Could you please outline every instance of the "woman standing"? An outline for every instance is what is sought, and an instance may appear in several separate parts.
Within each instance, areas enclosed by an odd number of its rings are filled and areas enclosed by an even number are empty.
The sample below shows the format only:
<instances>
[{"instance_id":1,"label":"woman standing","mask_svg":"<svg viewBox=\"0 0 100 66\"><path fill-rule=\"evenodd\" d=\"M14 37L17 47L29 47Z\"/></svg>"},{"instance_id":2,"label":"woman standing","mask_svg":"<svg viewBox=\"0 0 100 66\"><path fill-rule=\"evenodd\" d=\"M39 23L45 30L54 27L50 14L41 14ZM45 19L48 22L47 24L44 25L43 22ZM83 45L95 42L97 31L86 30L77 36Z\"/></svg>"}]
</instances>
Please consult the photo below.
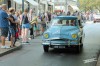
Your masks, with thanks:
<instances>
[{"instance_id":1,"label":"woman standing","mask_svg":"<svg viewBox=\"0 0 100 66\"><path fill-rule=\"evenodd\" d=\"M17 24L16 25L16 39L19 39L19 29L20 27L19 26L21 25ZM19 22L21 21L18 20L19 14L16 10L14 17L18 23Z\"/></svg>"},{"instance_id":2,"label":"woman standing","mask_svg":"<svg viewBox=\"0 0 100 66\"><path fill-rule=\"evenodd\" d=\"M23 14L22 15L22 22L21 20L22 24L22 43L24 44L29 43L28 40L28 32L30 28L30 24L28 18L27 14L28 16L28 9L25 9Z\"/></svg>"},{"instance_id":3,"label":"woman standing","mask_svg":"<svg viewBox=\"0 0 100 66\"><path fill-rule=\"evenodd\" d=\"M21 10L18 12L19 14L18 20L20 21L19 28L19 34L20 38L22 38L21 35L22 25L22 21L21 23L22 19L22 11Z\"/></svg>"},{"instance_id":4,"label":"woman standing","mask_svg":"<svg viewBox=\"0 0 100 66\"><path fill-rule=\"evenodd\" d=\"M17 22L15 18L14 19L15 10L12 8L10 8L9 11L9 17L13 19L11 20L10 20L9 33L10 40L11 42L11 46L9 47L14 47L15 45L16 39L15 38L16 28L16 24L20 22Z\"/></svg>"}]
</instances>

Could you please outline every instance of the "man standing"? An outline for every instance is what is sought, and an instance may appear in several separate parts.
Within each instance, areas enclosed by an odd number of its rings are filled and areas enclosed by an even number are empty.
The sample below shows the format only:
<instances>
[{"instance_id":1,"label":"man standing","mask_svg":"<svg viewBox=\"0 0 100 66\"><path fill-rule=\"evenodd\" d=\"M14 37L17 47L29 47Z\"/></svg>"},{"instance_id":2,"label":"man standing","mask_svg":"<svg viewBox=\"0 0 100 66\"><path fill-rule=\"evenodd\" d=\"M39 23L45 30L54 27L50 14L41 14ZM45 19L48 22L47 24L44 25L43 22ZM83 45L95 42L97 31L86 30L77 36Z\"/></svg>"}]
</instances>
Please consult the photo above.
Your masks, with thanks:
<instances>
[{"instance_id":1,"label":"man standing","mask_svg":"<svg viewBox=\"0 0 100 66\"><path fill-rule=\"evenodd\" d=\"M1 40L2 44L1 48L11 48L5 45L5 40L8 34L9 28L9 24L8 19L9 19L11 18L8 18L8 14L6 12L7 8L6 4L4 4L0 7L2 8L0 11L0 23L1 35ZM11 20L12 20L13 19L11 19Z\"/></svg>"}]
</instances>

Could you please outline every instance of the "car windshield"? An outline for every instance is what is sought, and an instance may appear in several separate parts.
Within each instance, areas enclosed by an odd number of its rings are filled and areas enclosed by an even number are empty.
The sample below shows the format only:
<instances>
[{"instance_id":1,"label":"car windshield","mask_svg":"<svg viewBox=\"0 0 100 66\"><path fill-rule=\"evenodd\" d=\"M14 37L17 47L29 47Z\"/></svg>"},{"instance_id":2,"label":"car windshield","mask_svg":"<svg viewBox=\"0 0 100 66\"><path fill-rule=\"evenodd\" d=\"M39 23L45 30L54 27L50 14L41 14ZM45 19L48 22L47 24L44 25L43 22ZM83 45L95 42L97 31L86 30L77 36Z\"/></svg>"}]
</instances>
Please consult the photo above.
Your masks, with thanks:
<instances>
[{"instance_id":1,"label":"car windshield","mask_svg":"<svg viewBox=\"0 0 100 66\"><path fill-rule=\"evenodd\" d=\"M100 15L95 15L94 18L100 18Z\"/></svg>"},{"instance_id":2,"label":"car windshield","mask_svg":"<svg viewBox=\"0 0 100 66\"><path fill-rule=\"evenodd\" d=\"M64 20L57 19L53 19L51 22L51 26L55 26L53 25L57 26L61 25L62 26L76 26L75 20L68 20L64 19Z\"/></svg>"}]
</instances>

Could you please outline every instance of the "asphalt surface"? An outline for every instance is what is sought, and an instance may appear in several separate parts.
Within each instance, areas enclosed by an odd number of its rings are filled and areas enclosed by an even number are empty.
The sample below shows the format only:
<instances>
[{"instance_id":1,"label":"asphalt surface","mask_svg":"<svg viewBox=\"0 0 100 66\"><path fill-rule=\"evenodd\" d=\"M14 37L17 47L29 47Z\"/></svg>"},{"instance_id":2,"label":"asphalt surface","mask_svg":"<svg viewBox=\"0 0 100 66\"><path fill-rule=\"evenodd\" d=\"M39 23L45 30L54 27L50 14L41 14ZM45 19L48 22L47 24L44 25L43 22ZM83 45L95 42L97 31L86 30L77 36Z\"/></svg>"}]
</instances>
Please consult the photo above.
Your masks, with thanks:
<instances>
[{"instance_id":1,"label":"asphalt surface","mask_svg":"<svg viewBox=\"0 0 100 66\"><path fill-rule=\"evenodd\" d=\"M47 53L44 52L41 44L42 40L41 42L41 36L40 36L36 38L30 42L32 44L28 45L23 45L23 48L19 51L14 52L8 55L1 57L0 58L0 66L94 66L96 65L99 52L100 48L100 24L86 24L84 28L84 30L85 36L83 49L81 53L77 53L76 51L71 48L67 49L49 49L51 50Z\"/></svg>"}]
</instances>

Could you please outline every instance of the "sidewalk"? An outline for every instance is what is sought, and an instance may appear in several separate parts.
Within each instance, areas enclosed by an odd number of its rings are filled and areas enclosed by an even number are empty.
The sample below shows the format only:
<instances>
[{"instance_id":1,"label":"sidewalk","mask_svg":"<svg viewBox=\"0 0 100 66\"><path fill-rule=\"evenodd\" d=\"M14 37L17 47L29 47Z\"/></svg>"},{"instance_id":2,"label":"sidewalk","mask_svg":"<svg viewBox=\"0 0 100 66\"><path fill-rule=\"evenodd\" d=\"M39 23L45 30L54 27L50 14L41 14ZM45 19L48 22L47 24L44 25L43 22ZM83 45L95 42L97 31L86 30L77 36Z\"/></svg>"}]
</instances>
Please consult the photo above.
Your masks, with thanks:
<instances>
[{"instance_id":1,"label":"sidewalk","mask_svg":"<svg viewBox=\"0 0 100 66\"><path fill-rule=\"evenodd\" d=\"M8 49L2 49L0 48L0 57L8 54L14 51L18 50L22 48L22 45L18 42L16 42L16 47ZM6 45L9 46L10 46L10 41L6 41ZM0 47L1 47L1 41L0 43Z\"/></svg>"},{"instance_id":2,"label":"sidewalk","mask_svg":"<svg viewBox=\"0 0 100 66\"><path fill-rule=\"evenodd\" d=\"M97 65L95 66L100 66L100 54L98 58Z\"/></svg>"}]
</instances>

